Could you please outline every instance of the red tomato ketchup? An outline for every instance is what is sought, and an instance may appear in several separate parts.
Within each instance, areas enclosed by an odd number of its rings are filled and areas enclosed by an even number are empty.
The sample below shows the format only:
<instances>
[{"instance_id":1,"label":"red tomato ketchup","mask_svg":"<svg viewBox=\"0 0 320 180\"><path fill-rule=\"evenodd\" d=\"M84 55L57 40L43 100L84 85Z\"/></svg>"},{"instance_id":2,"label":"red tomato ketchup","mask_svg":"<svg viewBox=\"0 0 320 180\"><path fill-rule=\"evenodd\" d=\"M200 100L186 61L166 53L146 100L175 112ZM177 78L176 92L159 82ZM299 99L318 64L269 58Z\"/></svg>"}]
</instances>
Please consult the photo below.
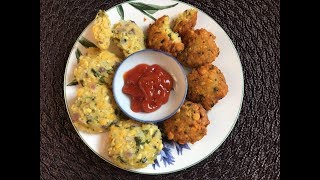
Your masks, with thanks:
<instances>
[{"instance_id":1,"label":"red tomato ketchup","mask_svg":"<svg viewBox=\"0 0 320 180\"><path fill-rule=\"evenodd\" d=\"M124 74L124 85L122 89L123 93L124 93L130 96L131 104L131 110L135 112L152 112L158 109L164 104L168 102L169 97L173 84L173 80L172 76L158 65L156 64L150 66L146 64L141 64L136 66L132 69L128 71Z\"/></svg>"}]
</instances>

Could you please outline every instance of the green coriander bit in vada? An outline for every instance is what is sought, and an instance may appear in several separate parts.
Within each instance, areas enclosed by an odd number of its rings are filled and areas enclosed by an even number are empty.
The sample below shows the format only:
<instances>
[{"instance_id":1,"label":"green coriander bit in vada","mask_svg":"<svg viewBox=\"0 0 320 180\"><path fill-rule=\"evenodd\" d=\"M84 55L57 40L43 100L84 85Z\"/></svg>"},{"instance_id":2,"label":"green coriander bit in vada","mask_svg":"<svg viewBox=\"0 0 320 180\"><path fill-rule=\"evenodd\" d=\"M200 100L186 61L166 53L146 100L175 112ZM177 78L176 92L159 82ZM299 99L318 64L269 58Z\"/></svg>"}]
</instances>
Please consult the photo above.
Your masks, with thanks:
<instances>
[{"instance_id":1,"label":"green coriander bit in vada","mask_svg":"<svg viewBox=\"0 0 320 180\"><path fill-rule=\"evenodd\" d=\"M159 153L163 149L161 133L157 126L151 123L143 123L132 120L122 120L111 126L107 134L107 143L106 153L112 160L115 164L123 168L130 169L142 168L154 163L154 161Z\"/></svg>"}]
</instances>

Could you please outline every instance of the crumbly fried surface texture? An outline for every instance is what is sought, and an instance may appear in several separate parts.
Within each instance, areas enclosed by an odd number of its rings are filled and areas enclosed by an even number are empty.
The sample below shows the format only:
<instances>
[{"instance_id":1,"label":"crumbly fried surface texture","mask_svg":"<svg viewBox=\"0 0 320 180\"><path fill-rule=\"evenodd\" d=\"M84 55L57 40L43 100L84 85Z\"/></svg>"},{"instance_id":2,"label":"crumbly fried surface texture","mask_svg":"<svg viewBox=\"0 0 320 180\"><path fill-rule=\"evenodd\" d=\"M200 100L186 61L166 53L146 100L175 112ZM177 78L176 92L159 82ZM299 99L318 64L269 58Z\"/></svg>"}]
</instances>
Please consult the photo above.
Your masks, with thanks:
<instances>
[{"instance_id":1,"label":"crumbly fried surface texture","mask_svg":"<svg viewBox=\"0 0 320 180\"><path fill-rule=\"evenodd\" d=\"M180 13L176 19L174 21L173 31L179 33L179 34L182 38L188 30L193 30L194 26L195 27L197 19L197 15L198 11L195 9L188 9L181 13Z\"/></svg>"},{"instance_id":2,"label":"crumbly fried surface texture","mask_svg":"<svg viewBox=\"0 0 320 180\"><path fill-rule=\"evenodd\" d=\"M185 49L180 53L178 54L177 59L184 65L191 68L198 67L205 64L213 62L219 54L219 49L216 44L215 41L215 36L210 32L204 29L197 29L199 30L191 31L187 31L187 32L183 38L182 41L185 45Z\"/></svg>"},{"instance_id":3,"label":"crumbly fried surface texture","mask_svg":"<svg viewBox=\"0 0 320 180\"><path fill-rule=\"evenodd\" d=\"M201 104L190 102L192 101L186 101L181 107L179 112L178 112L173 116L164 122L164 131L166 135L169 140L173 140L181 144L185 144L186 143L191 142L192 144L201 139L206 135L207 131L206 127L210 123L207 116L206 111Z\"/></svg>"},{"instance_id":4,"label":"crumbly fried surface texture","mask_svg":"<svg viewBox=\"0 0 320 180\"><path fill-rule=\"evenodd\" d=\"M211 64L207 64L205 65L194 69L187 75L188 81L188 88L187 99L193 102L200 103L206 110L210 110L218 101L224 97L225 97L228 92L228 86L226 82L225 78L221 71L215 66Z\"/></svg>"},{"instance_id":5,"label":"crumbly fried surface texture","mask_svg":"<svg viewBox=\"0 0 320 180\"><path fill-rule=\"evenodd\" d=\"M108 49L108 48L110 44L110 39L112 35L110 21L108 16L104 10L99 10L99 11L96 16L93 23L92 30L95 40L97 40L97 45L100 49L104 50Z\"/></svg>"},{"instance_id":6,"label":"crumbly fried surface texture","mask_svg":"<svg viewBox=\"0 0 320 180\"><path fill-rule=\"evenodd\" d=\"M173 32L171 28L170 29L169 18L166 14L160 18L156 20L153 24L151 24L147 30L147 36L146 43L147 47L152 49L161 50L171 54L176 57L178 53L182 51L184 49L184 45L181 40L181 39L178 34L178 33Z\"/></svg>"}]
</instances>

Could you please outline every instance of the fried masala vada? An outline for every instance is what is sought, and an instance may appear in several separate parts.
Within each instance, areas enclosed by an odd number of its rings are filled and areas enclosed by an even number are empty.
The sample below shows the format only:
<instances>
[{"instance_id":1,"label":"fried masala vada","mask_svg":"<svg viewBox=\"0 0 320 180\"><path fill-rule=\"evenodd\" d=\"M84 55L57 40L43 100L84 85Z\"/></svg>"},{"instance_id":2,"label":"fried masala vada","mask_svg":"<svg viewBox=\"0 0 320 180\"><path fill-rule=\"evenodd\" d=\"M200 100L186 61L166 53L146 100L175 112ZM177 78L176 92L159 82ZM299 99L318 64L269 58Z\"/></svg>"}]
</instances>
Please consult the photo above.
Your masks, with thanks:
<instances>
[{"instance_id":1,"label":"fried masala vada","mask_svg":"<svg viewBox=\"0 0 320 180\"><path fill-rule=\"evenodd\" d=\"M209 123L208 117L206 111L201 104L190 102L192 101L185 101L185 103L181 106L180 111L170 118L164 122L164 131L166 135L169 140L173 140L181 144L185 144L186 143L191 142L192 144L201 139L205 136L207 132L206 128L210 122Z\"/></svg>"},{"instance_id":2,"label":"fried masala vada","mask_svg":"<svg viewBox=\"0 0 320 180\"><path fill-rule=\"evenodd\" d=\"M204 29L198 29L194 31L187 31L182 40L185 46L185 48L182 52L178 54L177 59L184 65L191 68L199 67L200 66L208 63L212 63L216 58L219 54L219 49L216 44L215 41L215 36L210 32Z\"/></svg>"},{"instance_id":3,"label":"fried masala vada","mask_svg":"<svg viewBox=\"0 0 320 180\"><path fill-rule=\"evenodd\" d=\"M185 33L189 30L193 30L194 26L195 27L197 19L197 15L198 11L195 9L188 9L186 10L178 15L178 16L174 21L173 31L179 33L180 36L183 37Z\"/></svg>"},{"instance_id":4,"label":"fried masala vada","mask_svg":"<svg viewBox=\"0 0 320 180\"><path fill-rule=\"evenodd\" d=\"M188 82L188 88L187 99L193 102L202 104L202 105L206 110L210 110L219 100L226 96L228 89L225 78L221 71L215 66L211 64L207 64L205 65L200 67L192 70L187 76Z\"/></svg>"},{"instance_id":5,"label":"fried masala vada","mask_svg":"<svg viewBox=\"0 0 320 180\"><path fill-rule=\"evenodd\" d=\"M146 45L147 47L152 49L161 50L171 54L176 57L178 53L182 51L184 48L184 44L182 43L178 33L173 32L171 28L170 27L169 20L169 16L165 15L160 18L156 20L153 24L151 24L147 30L147 34Z\"/></svg>"}]
</instances>

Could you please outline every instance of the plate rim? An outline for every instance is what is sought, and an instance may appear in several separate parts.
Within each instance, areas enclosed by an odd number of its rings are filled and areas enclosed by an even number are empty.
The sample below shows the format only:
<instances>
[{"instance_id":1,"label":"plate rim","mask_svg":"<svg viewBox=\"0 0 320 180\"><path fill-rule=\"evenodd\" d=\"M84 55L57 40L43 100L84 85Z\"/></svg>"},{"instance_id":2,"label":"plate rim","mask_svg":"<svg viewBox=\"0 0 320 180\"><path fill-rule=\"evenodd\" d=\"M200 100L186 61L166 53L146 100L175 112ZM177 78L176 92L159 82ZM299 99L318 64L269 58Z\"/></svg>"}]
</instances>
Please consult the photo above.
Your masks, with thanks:
<instances>
[{"instance_id":1,"label":"plate rim","mask_svg":"<svg viewBox=\"0 0 320 180\"><path fill-rule=\"evenodd\" d=\"M95 154L103 160L116 167L123 170L139 174L154 175L170 174L173 173L185 170L200 163L201 162L206 159L214 153L227 139L234 128L235 125L238 121L242 107L244 95L244 77L243 68L239 54L235 46L230 37L222 27L209 15L200 9L188 3L180 1L181 0L172 0L170 1L175 1L186 5L196 9L204 14L217 24L226 35L228 40L231 44L232 48L235 52L240 64L240 70L242 77L242 81L241 98L239 108L235 119L229 131L223 139L208 155L204 156L199 160L185 167L172 171L156 173L148 172L140 172L135 169L127 169L120 167L102 156L93 150L86 142L80 134L78 129L77 129L72 121L67 103L66 92L67 83L66 80L67 69L69 62L72 50L75 48L76 44L83 34L93 22L93 20L87 25L85 29L81 32L73 45L69 54L65 68L63 85L64 93L64 99L66 110L67 108L68 117L72 125L80 138L85 145ZM128 1L124 1L126 2L119 3L113 6L106 10L103 10L106 12L111 10L117 6L123 4L128 3Z\"/></svg>"}]
</instances>

